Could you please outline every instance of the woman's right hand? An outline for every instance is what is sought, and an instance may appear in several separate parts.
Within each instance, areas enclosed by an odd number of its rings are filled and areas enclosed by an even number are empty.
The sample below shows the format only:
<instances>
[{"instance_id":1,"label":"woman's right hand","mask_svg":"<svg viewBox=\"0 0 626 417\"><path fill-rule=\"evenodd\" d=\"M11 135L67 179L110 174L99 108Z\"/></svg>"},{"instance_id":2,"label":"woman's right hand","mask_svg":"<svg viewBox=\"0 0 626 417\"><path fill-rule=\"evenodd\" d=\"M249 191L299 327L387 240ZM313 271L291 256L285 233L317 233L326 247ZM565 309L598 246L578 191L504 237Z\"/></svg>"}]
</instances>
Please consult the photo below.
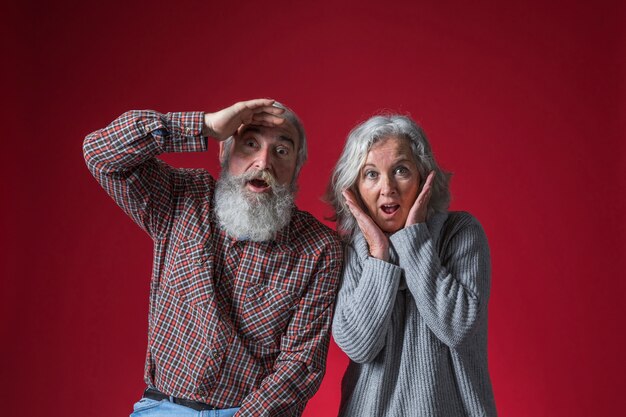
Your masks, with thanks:
<instances>
[{"instance_id":1,"label":"woman's right hand","mask_svg":"<svg viewBox=\"0 0 626 417\"><path fill-rule=\"evenodd\" d=\"M386 261L389 261L389 241L387 237L381 229L376 224L368 214L363 211L358 203L354 194L351 190L346 189L342 193L346 201L348 207L355 218L359 227L365 238L369 246L370 256Z\"/></svg>"}]
</instances>

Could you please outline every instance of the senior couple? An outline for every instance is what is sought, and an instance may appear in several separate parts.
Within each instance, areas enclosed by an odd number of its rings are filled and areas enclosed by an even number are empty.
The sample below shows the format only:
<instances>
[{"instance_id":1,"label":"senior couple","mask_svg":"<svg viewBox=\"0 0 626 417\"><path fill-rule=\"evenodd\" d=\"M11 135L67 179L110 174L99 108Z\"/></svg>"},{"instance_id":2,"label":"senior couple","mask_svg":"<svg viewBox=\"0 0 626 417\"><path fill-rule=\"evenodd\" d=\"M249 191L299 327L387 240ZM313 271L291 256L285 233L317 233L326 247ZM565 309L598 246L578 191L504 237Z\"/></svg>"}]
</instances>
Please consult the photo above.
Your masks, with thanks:
<instances>
[{"instance_id":1,"label":"senior couple","mask_svg":"<svg viewBox=\"0 0 626 417\"><path fill-rule=\"evenodd\" d=\"M351 359L343 379L339 416L492 416L496 414L487 364L487 308L490 284L490 262L487 241L479 223L468 213L447 211L450 198L448 187L449 175L438 167L422 128L405 115L375 116L353 128L333 172L327 197L334 208L340 240L334 232L294 205L297 177L307 157L306 134L294 111L270 99L258 99L238 103L214 113L195 112L162 114L152 111L129 111L85 139L84 152L88 168L108 194L154 241L154 258L149 297L148 344L144 378L147 386L131 417L200 416L299 416L320 385L324 372L331 329L337 344ZM218 141L222 171L217 181L203 169L175 169L157 158L160 153L206 151L208 138Z\"/></svg>"}]
</instances>

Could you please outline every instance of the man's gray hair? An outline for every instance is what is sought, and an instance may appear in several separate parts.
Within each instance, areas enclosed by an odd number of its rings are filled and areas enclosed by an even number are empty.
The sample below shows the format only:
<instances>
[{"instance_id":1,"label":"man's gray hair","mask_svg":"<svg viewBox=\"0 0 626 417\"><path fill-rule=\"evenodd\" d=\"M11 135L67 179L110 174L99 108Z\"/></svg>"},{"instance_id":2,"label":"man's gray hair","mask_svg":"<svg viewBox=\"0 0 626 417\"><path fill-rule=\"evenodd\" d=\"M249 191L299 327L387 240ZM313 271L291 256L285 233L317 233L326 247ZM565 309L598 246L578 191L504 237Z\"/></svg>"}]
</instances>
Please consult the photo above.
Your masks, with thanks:
<instances>
[{"instance_id":1,"label":"man's gray hair","mask_svg":"<svg viewBox=\"0 0 626 417\"><path fill-rule=\"evenodd\" d=\"M325 199L334 207L338 232L345 238L350 238L358 227L355 219L348 207L342 194L342 190L349 189L359 196L356 184L369 152L373 145L377 142L388 137L403 138L408 139L420 176L420 190L430 171L435 171L435 176L428 208L428 217L437 212L444 212L448 209L450 201L449 184L451 174L442 170L436 162L430 145L422 128L409 117L395 114L375 116L356 126L349 134L343 151L333 171L331 179ZM366 212L366 207L360 207Z\"/></svg>"},{"instance_id":2,"label":"man's gray hair","mask_svg":"<svg viewBox=\"0 0 626 417\"><path fill-rule=\"evenodd\" d=\"M296 166L293 181L295 182L299 174L302 167L306 161L308 156L305 130L301 121L297 115L290 108L279 102L275 101L273 106L286 110L285 111L282 116L288 122L294 126L299 136L299 142ZM234 137L232 136L224 141L224 148L222 164L223 169L227 167L228 165L231 150L234 143Z\"/></svg>"}]
</instances>

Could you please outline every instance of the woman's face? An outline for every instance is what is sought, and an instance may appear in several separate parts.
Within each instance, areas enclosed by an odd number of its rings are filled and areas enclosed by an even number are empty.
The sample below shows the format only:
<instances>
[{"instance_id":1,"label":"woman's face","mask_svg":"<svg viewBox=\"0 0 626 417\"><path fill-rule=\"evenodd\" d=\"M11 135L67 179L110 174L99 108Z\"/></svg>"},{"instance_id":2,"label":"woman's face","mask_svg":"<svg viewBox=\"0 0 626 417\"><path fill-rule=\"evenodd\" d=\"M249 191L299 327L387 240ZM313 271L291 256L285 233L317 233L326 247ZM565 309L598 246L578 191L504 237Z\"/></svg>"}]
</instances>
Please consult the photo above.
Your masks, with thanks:
<instances>
[{"instance_id":1,"label":"woman's face","mask_svg":"<svg viewBox=\"0 0 626 417\"><path fill-rule=\"evenodd\" d=\"M368 154L364 165L361 169L357 183L357 189L368 213L381 230L388 233L394 233L404 227L408 214L418 195L420 176L408 140L403 138L391 137L386 137L373 145Z\"/></svg>"}]
</instances>

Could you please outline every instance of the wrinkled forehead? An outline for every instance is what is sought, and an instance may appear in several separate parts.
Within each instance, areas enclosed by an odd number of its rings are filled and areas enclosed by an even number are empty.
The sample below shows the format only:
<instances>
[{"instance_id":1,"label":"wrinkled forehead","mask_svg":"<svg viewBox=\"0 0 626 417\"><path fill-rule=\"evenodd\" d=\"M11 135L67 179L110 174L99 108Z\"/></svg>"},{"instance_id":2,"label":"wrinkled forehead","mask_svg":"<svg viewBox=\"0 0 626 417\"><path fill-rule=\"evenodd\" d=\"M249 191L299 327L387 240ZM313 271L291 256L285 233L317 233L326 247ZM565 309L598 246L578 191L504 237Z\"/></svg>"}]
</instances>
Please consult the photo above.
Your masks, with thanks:
<instances>
[{"instance_id":1,"label":"wrinkled forehead","mask_svg":"<svg viewBox=\"0 0 626 417\"><path fill-rule=\"evenodd\" d=\"M238 138L244 137L246 133L256 134L270 138L291 143L294 149L299 150L301 139L297 128L288 120L286 118L282 125L271 127L253 124L240 126L234 138L240 137Z\"/></svg>"},{"instance_id":2,"label":"wrinkled forehead","mask_svg":"<svg viewBox=\"0 0 626 417\"><path fill-rule=\"evenodd\" d=\"M406 136L388 135L377 138L369 145L365 159L369 159L373 152L377 153L382 151L388 153L390 153L410 159L415 159L410 140Z\"/></svg>"}]
</instances>

